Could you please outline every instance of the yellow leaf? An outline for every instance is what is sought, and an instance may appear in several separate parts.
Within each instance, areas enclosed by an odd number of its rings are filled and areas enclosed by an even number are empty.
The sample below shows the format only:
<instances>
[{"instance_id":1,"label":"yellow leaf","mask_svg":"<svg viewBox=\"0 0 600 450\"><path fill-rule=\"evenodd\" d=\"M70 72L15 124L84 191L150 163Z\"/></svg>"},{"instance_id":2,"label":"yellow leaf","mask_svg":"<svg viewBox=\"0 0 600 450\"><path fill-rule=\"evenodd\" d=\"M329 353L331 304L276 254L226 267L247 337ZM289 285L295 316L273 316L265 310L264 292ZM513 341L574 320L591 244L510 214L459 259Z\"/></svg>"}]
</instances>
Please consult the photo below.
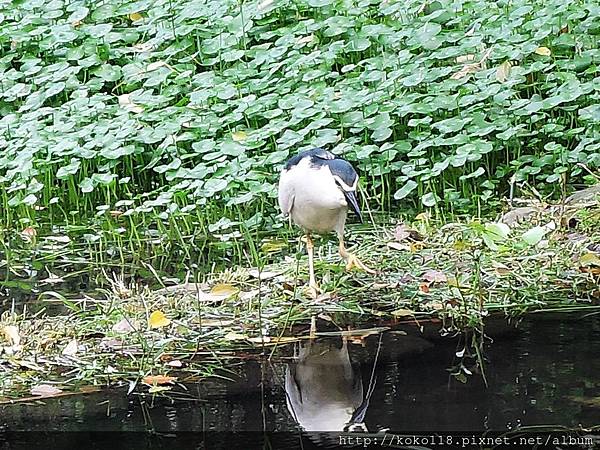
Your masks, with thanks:
<instances>
[{"instance_id":1,"label":"yellow leaf","mask_svg":"<svg viewBox=\"0 0 600 450\"><path fill-rule=\"evenodd\" d=\"M512 65L510 61L505 61L497 67L496 73L496 77L497 81L503 83L509 78L511 71Z\"/></svg>"},{"instance_id":2,"label":"yellow leaf","mask_svg":"<svg viewBox=\"0 0 600 450\"><path fill-rule=\"evenodd\" d=\"M590 252L587 253L581 256L579 262L581 266L600 266L600 256L594 253Z\"/></svg>"},{"instance_id":3,"label":"yellow leaf","mask_svg":"<svg viewBox=\"0 0 600 450\"><path fill-rule=\"evenodd\" d=\"M224 283L220 283L215 285L214 285L210 292L213 296L214 295L222 296L226 298L238 293L239 289L234 286L230 284Z\"/></svg>"},{"instance_id":4,"label":"yellow leaf","mask_svg":"<svg viewBox=\"0 0 600 450\"><path fill-rule=\"evenodd\" d=\"M2 328L2 330L5 338L9 344L11 346L15 346L20 344L20 337L18 327L13 325L8 325Z\"/></svg>"},{"instance_id":5,"label":"yellow leaf","mask_svg":"<svg viewBox=\"0 0 600 450\"><path fill-rule=\"evenodd\" d=\"M425 221L429 220L430 216L431 215L427 212L423 212L419 214L415 217L415 220Z\"/></svg>"},{"instance_id":6,"label":"yellow leaf","mask_svg":"<svg viewBox=\"0 0 600 450\"><path fill-rule=\"evenodd\" d=\"M410 244L410 251L413 253L417 252L425 248L425 244L421 242L415 242Z\"/></svg>"},{"instance_id":7,"label":"yellow leaf","mask_svg":"<svg viewBox=\"0 0 600 450\"><path fill-rule=\"evenodd\" d=\"M133 22L137 21L142 19L144 17L139 13L135 12L128 15L128 18Z\"/></svg>"},{"instance_id":8,"label":"yellow leaf","mask_svg":"<svg viewBox=\"0 0 600 450\"><path fill-rule=\"evenodd\" d=\"M232 139L237 142L239 142L243 141L247 139L247 133L243 131L237 131L233 133L232 134Z\"/></svg>"},{"instance_id":9,"label":"yellow leaf","mask_svg":"<svg viewBox=\"0 0 600 450\"><path fill-rule=\"evenodd\" d=\"M468 243L461 239L459 239L455 241L453 245L453 248L458 251L462 251L468 249L469 247Z\"/></svg>"},{"instance_id":10,"label":"yellow leaf","mask_svg":"<svg viewBox=\"0 0 600 450\"><path fill-rule=\"evenodd\" d=\"M551 51L549 48L545 47L541 46L543 47L538 47L534 52L535 54L543 56L549 56L551 55Z\"/></svg>"},{"instance_id":11,"label":"yellow leaf","mask_svg":"<svg viewBox=\"0 0 600 450\"><path fill-rule=\"evenodd\" d=\"M156 328L161 328L166 326L170 324L171 320L166 317L162 311L157 310L157 311L152 312L149 319L149 326L151 329Z\"/></svg>"}]
</instances>

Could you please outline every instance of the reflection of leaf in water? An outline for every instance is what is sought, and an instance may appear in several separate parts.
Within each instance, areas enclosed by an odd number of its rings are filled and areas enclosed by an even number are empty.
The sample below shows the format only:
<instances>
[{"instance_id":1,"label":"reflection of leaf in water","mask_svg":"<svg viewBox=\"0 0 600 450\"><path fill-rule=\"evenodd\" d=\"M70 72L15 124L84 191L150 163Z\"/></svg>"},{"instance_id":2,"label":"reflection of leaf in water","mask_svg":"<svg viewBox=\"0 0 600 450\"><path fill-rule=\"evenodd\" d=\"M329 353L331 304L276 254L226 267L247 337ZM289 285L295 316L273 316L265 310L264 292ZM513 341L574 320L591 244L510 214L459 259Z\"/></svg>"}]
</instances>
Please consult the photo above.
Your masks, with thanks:
<instances>
[{"instance_id":1,"label":"reflection of leaf in water","mask_svg":"<svg viewBox=\"0 0 600 450\"><path fill-rule=\"evenodd\" d=\"M156 385L171 384L176 381L177 381L177 377L170 376L166 375L150 375L148 376L147 376L142 379L143 383L147 384L148 385Z\"/></svg>"}]
</instances>

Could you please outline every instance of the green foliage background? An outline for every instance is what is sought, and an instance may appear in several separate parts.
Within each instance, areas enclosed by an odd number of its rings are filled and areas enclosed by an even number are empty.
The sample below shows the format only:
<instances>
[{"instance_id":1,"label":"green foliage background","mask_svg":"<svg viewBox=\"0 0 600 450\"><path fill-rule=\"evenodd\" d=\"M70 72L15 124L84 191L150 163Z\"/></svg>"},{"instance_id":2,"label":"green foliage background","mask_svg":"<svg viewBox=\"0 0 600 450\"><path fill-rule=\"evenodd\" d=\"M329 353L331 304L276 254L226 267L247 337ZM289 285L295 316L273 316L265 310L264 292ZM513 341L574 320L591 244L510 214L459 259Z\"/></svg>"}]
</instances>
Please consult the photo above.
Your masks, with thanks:
<instances>
[{"instance_id":1,"label":"green foliage background","mask_svg":"<svg viewBox=\"0 0 600 450\"><path fill-rule=\"evenodd\" d=\"M242 1L220 0L144 0L136 1L0 0L0 179L3 207L0 219L6 226L15 220L49 218L54 223L81 223L87 218L110 221L121 212L134 224L147 224L174 219L212 231L229 227L241 215L249 229L274 223L277 170L293 152L322 145L358 164L373 208L392 210L408 203L419 208L437 205L456 211L469 211L480 203L490 204L506 193L509 178L536 185L539 190L560 192L560 181L577 182L600 165L600 89L599 64L600 4L595 0L506 1L282 0Z\"/></svg>"}]
</instances>

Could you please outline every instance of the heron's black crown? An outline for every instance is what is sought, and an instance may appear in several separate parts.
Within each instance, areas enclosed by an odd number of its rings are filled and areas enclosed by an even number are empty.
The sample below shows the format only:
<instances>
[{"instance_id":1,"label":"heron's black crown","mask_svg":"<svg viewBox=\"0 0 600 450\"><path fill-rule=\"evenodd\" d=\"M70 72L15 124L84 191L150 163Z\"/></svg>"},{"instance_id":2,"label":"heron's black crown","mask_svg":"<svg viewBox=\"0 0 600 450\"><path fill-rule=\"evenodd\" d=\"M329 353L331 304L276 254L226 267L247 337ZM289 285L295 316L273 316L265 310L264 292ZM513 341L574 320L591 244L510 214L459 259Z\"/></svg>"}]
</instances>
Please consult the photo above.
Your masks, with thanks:
<instances>
[{"instance_id":1,"label":"heron's black crown","mask_svg":"<svg viewBox=\"0 0 600 450\"><path fill-rule=\"evenodd\" d=\"M302 160L309 157L312 165L315 161L324 160L331 160L337 158L332 153L321 148L318 147L313 149L301 152L289 159L286 164L284 168L285 170L289 170L298 164Z\"/></svg>"},{"instance_id":2,"label":"heron's black crown","mask_svg":"<svg viewBox=\"0 0 600 450\"><path fill-rule=\"evenodd\" d=\"M301 152L288 160L285 166L285 170L290 170L304 159L309 158L311 166L317 168L324 166L328 166L332 174L340 179L345 184L349 187L354 187L358 174L349 162L339 157L328 151L321 148L315 148L311 150Z\"/></svg>"}]
</instances>

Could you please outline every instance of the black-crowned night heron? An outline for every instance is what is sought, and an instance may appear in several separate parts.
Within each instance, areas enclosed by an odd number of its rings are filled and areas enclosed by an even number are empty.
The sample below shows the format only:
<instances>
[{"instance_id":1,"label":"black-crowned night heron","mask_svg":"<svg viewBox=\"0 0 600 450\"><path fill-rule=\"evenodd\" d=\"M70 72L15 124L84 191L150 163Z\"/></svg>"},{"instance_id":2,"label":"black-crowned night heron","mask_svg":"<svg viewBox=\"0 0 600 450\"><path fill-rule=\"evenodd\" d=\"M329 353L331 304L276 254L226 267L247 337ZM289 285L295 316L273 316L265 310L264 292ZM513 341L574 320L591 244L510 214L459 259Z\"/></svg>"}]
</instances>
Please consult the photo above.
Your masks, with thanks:
<instances>
[{"instance_id":1,"label":"black-crowned night heron","mask_svg":"<svg viewBox=\"0 0 600 450\"><path fill-rule=\"evenodd\" d=\"M315 298L319 291L314 274L313 242L310 236L311 232L320 234L335 231L339 240L339 253L347 262L346 268L349 270L354 267L364 270L370 273L376 273L361 262L354 254L347 251L344 242L344 228L349 207L362 219L356 195L356 190L358 183L358 175L350 163L321 148L317 148L302 152L288 160L280 176L278 197L281 210L285 215L289 215L292 221L306 231L306 243L309 260L309 291Z\"/></svg>"},{"instance_id":2,"label":"black-crowned night heron","mask_svg":"<svg viewBox=\"0 0 600 450\"><path fill-rule=\"evenodd\" d=\"M338 341L309 341L300 345L299 353L295 354L296 364L288 364L285 377L285 387L288 410L303 429L309 432L356 430L365 430L364 419L369 403L369 394L364 392L361 371L351 365L347 341L343 338L341 349Z\"/></svg>"}]
</instances>

